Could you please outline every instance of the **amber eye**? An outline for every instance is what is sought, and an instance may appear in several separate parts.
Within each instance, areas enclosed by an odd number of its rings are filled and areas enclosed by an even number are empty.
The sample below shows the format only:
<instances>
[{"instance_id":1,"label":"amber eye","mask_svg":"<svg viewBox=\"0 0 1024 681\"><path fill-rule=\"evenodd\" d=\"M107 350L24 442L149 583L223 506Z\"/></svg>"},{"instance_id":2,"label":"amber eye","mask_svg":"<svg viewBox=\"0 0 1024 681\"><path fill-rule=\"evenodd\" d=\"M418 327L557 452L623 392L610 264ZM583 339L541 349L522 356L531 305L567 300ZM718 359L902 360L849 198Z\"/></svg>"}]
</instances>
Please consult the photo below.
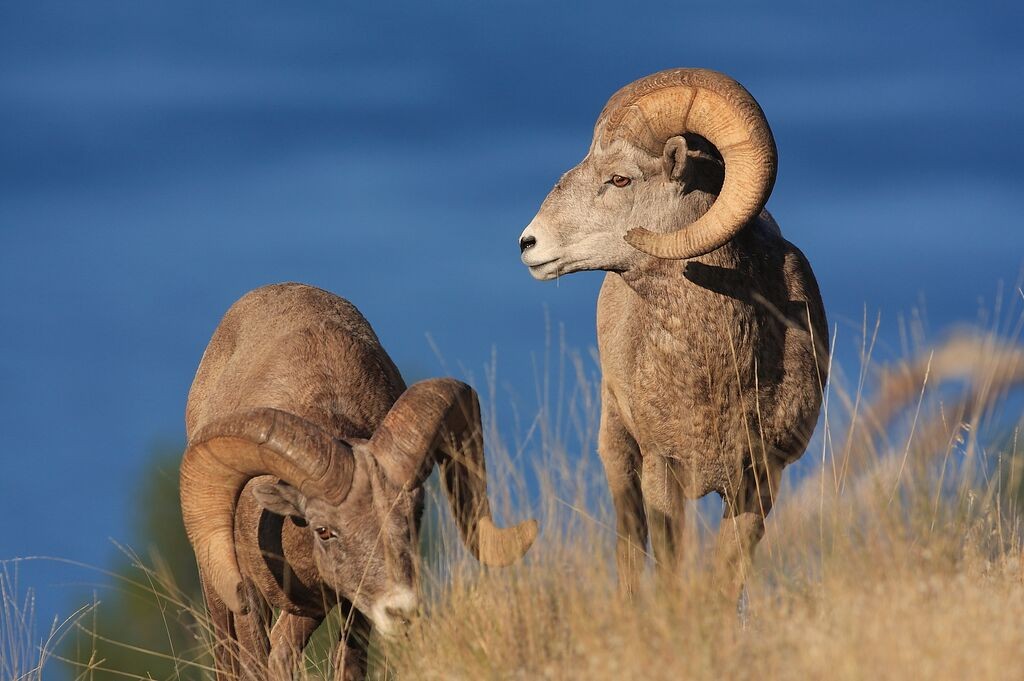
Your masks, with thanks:
<instances>
[{"instance_id":1,"label":"amber eye","mask_svg":"<svg viewBox=\"0 0 1024 681\"><path fill-rule=\"evenodd\" d=\"M615 174L617 175L613 175L610 181L614 186L619 188L623 188L627 186L631 183L631 178L619 175Z\"/></svg>"},{"instance_id":2,"label":"amber eye","mask_svg":"<svg viewBox=\"0 0 1024 681\"><path fill-rule=\"evenodd\" d=\"M321 541L326 541L336 536L334 532L329 529L325 527L316 527L314 531Z\"/></svg>"}]
</instances>

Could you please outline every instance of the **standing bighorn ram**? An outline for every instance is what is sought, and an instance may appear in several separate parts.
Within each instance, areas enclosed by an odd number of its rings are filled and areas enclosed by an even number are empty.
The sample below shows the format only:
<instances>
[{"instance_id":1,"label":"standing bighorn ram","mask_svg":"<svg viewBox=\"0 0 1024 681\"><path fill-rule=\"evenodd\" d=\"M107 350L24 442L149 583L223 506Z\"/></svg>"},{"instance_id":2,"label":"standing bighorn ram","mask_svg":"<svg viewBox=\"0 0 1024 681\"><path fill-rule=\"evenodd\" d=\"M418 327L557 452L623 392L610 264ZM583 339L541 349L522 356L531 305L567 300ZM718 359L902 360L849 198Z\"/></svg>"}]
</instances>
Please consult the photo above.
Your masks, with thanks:
<instances>
[{"instance_id":1,"label":"standing bighorn ram","mask_svg":"<svg viewBox=\"0 0 1024 681\"><path fill-rule=\"evenodd\" d=\"M598 118L588 155L558 181L519 240L523 261L536 279L548 280L580 270L607 270L598 301L597 326L603 380L599 447L617 514L619 583L624 592L634 590L649 532L659 569L669 576L678 570L685 499L718 492L726 507L715 550L716 573L723 594L739 597L748 561L764 531L764 522L776 496L783 467L801 457L818 418L827 366L827 323L816 281L804 255L787 241L764 207L775 181L777 157L774 140L761 108L742 86L720 73L695 69L674 69L643 78L615 92Z\"/></svg>"},{"instance_id":2,"label":"standing bighorn ram","mask_svg":"<svg viewBox=\"0 0 1024 681\"><path fill-rule=\"evenodd\" d=\"M491 523L477 395L469 386L451 379L432 379L407 387L366 320L351 303L324 291L296 283L253 290L233 305L219 325L203 357L189 395L186 416L188 444L181 466L181 500L185 526L198 560L205 597L216 633L218 678L291 679L307 640L336 603L343 607L347 623L334 660L338 678L357 679L365 675L365 641L371 626L390 636L418 610L416 551L425 479L437 464L462 538L469 550L485 565L508 565L523 556L536 536L535 520L502 530ZM268 635L272 607L282 612Z\"/></svg>"}]
</instances>

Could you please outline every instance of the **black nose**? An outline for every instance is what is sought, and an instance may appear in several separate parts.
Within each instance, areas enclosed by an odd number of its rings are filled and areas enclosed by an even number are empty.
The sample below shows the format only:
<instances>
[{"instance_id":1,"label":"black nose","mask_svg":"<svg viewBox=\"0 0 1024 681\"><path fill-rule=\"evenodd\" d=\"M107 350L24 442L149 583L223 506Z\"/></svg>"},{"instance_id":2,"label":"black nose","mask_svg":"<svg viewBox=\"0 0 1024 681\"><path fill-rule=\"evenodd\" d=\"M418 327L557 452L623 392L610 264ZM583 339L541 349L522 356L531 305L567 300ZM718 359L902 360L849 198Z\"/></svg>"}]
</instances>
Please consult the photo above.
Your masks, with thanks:
<instances>
[{"instance_id":1,"label":"black nose","mask_svg":"<svg viewBox=\"0 0 1024 681\"><path fill-rule=\"evenodd\" d=\"M525 236L520 239L519 244L520 249L521 253L532 247L536 245L536 238L532 236Z\"/></svg>"}]
</instances>

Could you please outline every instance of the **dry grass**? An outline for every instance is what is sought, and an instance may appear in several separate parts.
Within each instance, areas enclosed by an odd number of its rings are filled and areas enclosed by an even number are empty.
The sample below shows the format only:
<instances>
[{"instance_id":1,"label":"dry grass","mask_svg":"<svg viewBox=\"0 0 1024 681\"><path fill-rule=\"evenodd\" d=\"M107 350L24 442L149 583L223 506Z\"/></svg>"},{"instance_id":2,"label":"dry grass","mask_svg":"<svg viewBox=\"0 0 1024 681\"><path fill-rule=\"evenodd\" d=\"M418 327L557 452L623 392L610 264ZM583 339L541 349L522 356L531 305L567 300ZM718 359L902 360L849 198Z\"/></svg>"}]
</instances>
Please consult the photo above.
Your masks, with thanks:
<instances>
[{"instance_id":1,"label":"dry grass","mask_svg":"<svg viewBox=\"0 0 1024 681\"><path fill-rule=\"evenodd\" d=\"M1004 678L1024 660L1024 601L1017 541L1003 541L993 517L943 516L933 531L891 511L883 518L858 518L856 526L831 537L828 548L781 543L778 528L767 539L749 582L745 615L721 607L707 588L699 564L691 577L672 590L651 583L634 601L624 601L615 591L607 535L579 536L533 558L532 564L509 573L463 574L454 581L409 643L397 646L390 659L400 678L523 679L831 678ZM887 491L879 490L873 500L884 510Z\"/></svg>"},{"instance_id":2,"label":"dry grass","mask_svg":"<svg viewBox=\"0 0 1024 681\"><path fill-rule=\"evenodd\" d=\"M524 566L485 573L468 561L440 570L433 609L408 641L391 646L388 662L399 678L450 679L761 679L1016 678L1024 664L1024 591L1018 499L1021 476L1016 441L1022 410L1013 393L1024 381L1024 348L1004 338L1019 338L1019 324L1000 335L965 330L883 368L871 364L872 329L863 334L862 366L850 381L834 366L826 419L800 465L788 477L752 571L742 613L721 606L710 588L706 560L720 507L715 501L690 504L687 572L673 585L660 584L651 573L641 594L627 601L615 591L614 522L596 456L565 456L567 439L593 452L592 386L577 363L575 388L553 402L571 405L563 416L542 414L532 441L501 457L518 464L539 455L544 533ZM570 438L551 422L577 424ZM452 542L440 549L445 556L458 552Z\"/></svg>"},{"instance_id":3,"label":"dry grass","mask_svg":"<svg viewBox=\"0 0 1024 681\"><path fill-rule=\"evenodd\" d=\"M873 332L866 323L859 366L848 376L834 366L822 426L803 460L788 474L750 575L743 609L723 607L711 594L706 563L719 512L716 499L689 505L686 570L675 584L658 583L651 574L632 601L616 593L613 516L594 449L598 419L594 362L564 353L538 367L540 414L509 429L524 435L512 448L504 448L493 412L488 444L493 489L506 520L524 517L523 499L538 499L531 513L541 517L543 532L526 563L504 570L482 570L462 551L437 491L428 504L425 586L430 610L405 641L378 644L372 676L379 679L890 679L1016 679L1024 666L1024 587L1021 557L1020 495L1023 477L1016 428L1022 416L1019 388L1024 381L1024 347L1018 343L1022 320L996 333L962 330L935 346L905 351L906 361L880 366L872 362ZM166 619L169 628L188 620L192 647L175 652L178 679L209 678L209 630L200 605L168 587L169 578L139 563L140 583L177 616ZM10 633L20 625L9 616L4 621L4 646L25 659L25 639ZM102 659L77 669L78 678L119 678L101 675ZM326 678L322 652L313 654L306 677ZM489 405L498 402L498 385L489 371ZM133 668L122 677L147 678L143 670Z\"/></svg>"},{"instance_id":4,"label":"dry grass","mask_svg":"<svg viewBox=\"0 0 1024 681\"><path fill-rule=\"evenodd\" d=\"M30 589L21 590L18 579L19 561L0 561L0 678L13 681L35 681L43 679L44 666L54 657L56 649L73 629L89 608L85 606L63 621L55 618L41 639L37 638L38 630L35 605L35 593Z\"/></svg>"}]
</instances>

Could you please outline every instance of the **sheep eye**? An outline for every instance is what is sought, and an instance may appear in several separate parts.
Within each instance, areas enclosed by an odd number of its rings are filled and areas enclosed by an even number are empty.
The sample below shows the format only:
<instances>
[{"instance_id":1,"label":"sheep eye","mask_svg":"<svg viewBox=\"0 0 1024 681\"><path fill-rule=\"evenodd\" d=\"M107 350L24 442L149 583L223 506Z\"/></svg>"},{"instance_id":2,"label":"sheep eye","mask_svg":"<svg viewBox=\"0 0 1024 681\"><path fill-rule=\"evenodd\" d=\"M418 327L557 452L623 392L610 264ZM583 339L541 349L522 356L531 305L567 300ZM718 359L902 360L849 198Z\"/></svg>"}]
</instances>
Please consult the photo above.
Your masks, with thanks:
<instances>
[{"instance_id":1,"label":"sheep eye","mask_svg":"<svg viewBox=\"0 0 1024 681\"><path fill-rule=\"evenodd\" d=\"M623 188L627 186L631 183L631 178L615 174L609 181L610 183L619 188Z\"/></svg>"},{"instance_id":2,"label":"sheep eye","mask_svg":"<svg viewBox=\"0 0 1024 681\"><path fill-rule=\"evenodd\" d=\"M318 527L314 530L321 541L327 541L337 536L335 533L329 529L325 527Z\"/></svg>"}]
</instances>

